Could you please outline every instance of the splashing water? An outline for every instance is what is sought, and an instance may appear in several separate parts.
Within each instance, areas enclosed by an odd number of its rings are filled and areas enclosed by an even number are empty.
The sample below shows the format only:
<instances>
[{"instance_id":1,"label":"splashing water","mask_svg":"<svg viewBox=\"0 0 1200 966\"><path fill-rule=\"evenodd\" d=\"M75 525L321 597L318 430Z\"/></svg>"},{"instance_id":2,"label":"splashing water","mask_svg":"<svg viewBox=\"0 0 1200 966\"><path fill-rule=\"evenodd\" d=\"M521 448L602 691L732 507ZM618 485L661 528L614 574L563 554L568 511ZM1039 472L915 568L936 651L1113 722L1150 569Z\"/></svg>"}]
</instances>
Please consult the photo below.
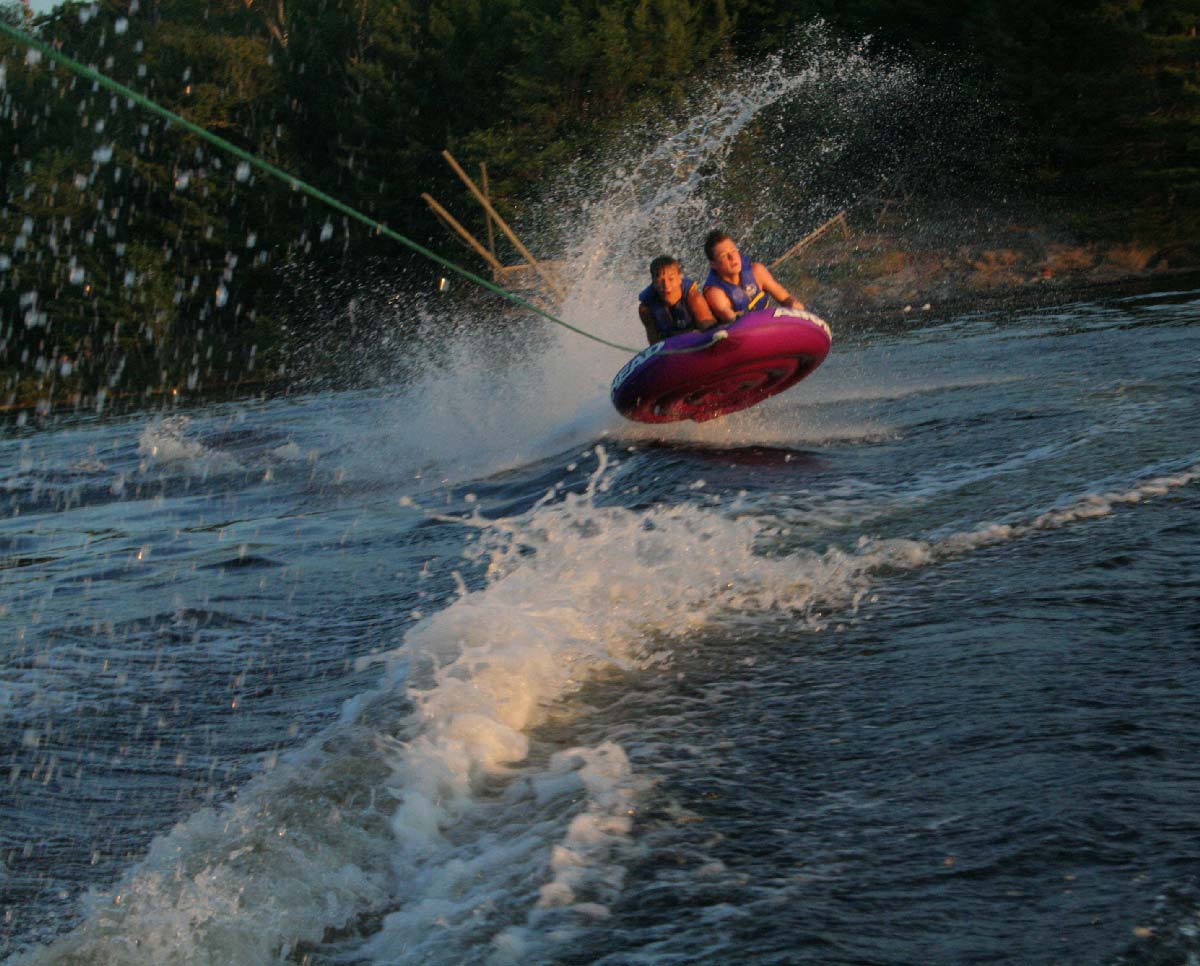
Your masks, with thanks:
<instances>
[{"instance_id":1,"label":"splashing water","mask_svg":"<svg viewBox=\"0 0 1200 966\"><path fill-rule=\"evenodd\" d=\"M789 240L809 232L827 199L809 197L799 209L794 191L785 199L729 196L728 180L804 183L816 169L836 167L867 118L931 94L920 90L920 77L908 67L878 65L859 48L833 43L817 24L792 54L775 56L697 97L677 122L656 119L648 132L632 132L597 163L568 170L539 207L538 220L560 226L569 293L559 313L570 324L637 351L645 339L636 313L636 293L645 286L649 258L666 251L683 255L685 271L701 279L707 271L700 244L706 230L735 221L750 246L779 244L754 226L783 219ZM459 478L488 473L613 432L712 441L729 438L730 426L765 431L757 415L718 426L689 425L653 430L626 425L614 415L608 400L609 382L628 356L535 318L444 320L432 303L414 313L444 341L386 410L395 434L387 443L387 453L420 454L419 462ZM782 113L772 124L787 125L798 105L825 118L821 141L799 130L762 130L764 115ZM743 155L746 140L796 143L796 150ZM402 337L389 352L411 363L413 341ZM649 145L640 152L627 145L643 141ZM530 326L546 338L529 338Z\"/></svg>"},{"instance_id":2,"label":"splashing water","mask_svg":"<svg viewBox=\"0 0 1200 966\"><path fill-rule=\"evenodd\" d=\"M45 449L80 447L70 435L29 442L1 490L14 504L28 491L30 523L10 519L12 611L22 635L0 690L0 709L22 734L9 787L88 796L102 815L126 793L105 788L104 767L154 804L127 822L157 834L87 895L74 930L13 959L15 963L518 962L653 960L686 932L679 956L731 959L782 921L820 917L882 867L885 899L898 893L879 848L914 840L923 853L971 822L957 801L942 814L897 817L895 784L869 772L910 740L924 769L948 732L892 733L904 687L894 665L904 650L866 631L848 663L817 686L796 686L787 670L838 663L836 628L853 625L900 578L895 608L930 606L918 582L961 561L1090 534L1143 508L1165 516L1200 480L1194 443L1169 432L1175 417L1195 425L1170 364L1188 359L1183 325L1142 332L1162 383L1121 384L1103 404L1075 397L1118 352L1085 352L1090 370L1005 371L1012 350L987 329L955 345L969 371L956 372L937 343L862 348L830 389L811 388L710 426L645 430L623 428L607 404L608 379L624 359L567 333L513 335L494 319L486 337L461 334L482 320L453 318L415 376L394 392L268 402L231 420L201 412L112 428L119 442L69 462L79 493L50 506L32 497L61 471ZM761 65L597 181L579 169L557 195L571 225L569 322L632 342L647 253L682 249L728 207L729 168L748 141L794 140L761 129L772 110L799 100L853 118L913 94L914 76L831 45ZM778 777L767 762L734 794L736 744L710 723L741 668L758 691L735 702L734 721L775 753L792 741L804 750L781 767L792 829L769 824L755 790ZM915 947L857 948L858 910L835 926L850 959L920 961ZM81 707L105 745L56 746ZM845 695L886 691L882 720L860 721ZM834 135L810 148L812 165L833 164L850 140ZM863 815L795 848L791 839L845 814ZM749 817L728 835L715 789ZM191 754L210 801L176 778ZM736 224L765 246L772 229L741 213ZM942 898L953 865L936 852L934 892ZM1119 337L1122 322L1051 338ZM950 689L929 704L963 730L972 716L944 712ZM841 763L866 777L846 791L834 779ZM687 757L703 762L700 791L687 787ZM985 605L951 598L939 620ZM24 873L11 845L0 883ZM68 530L110 549L65 546ZM846 843L865 828L882 830L879 843ZM923 866L912 860L901 873L916 891ZM923 799L949 794L950 781L916 790ZM27 904L56 909L40 883ZM753 929L736 933L742 908L755 908ZM963 890L995 873L972 867ZM719 688L694 684L712 664ZM754 863L782 851L788 858L765 870ZM213 790L223 765L234 787Z\"/></svg>"},{"instance_id":3,"label":"splashing water","mask_svg":"<svg viewBox=\"0 0 1200 966\"><path fill-rule=\"evenodd\" d=\"M646 789L621 747L610 740L546 753L531 738L592 678L670 667L672 641L683 641L748 613L784 612L812 633L822 630L831 611L842 621L857 609L879 574L923 568L985 546L1028 538L1186 487L1200 478L1200 466L1147 480L1126 491L1087 495L1027 519L928 540L862 538L854 551L797 549L787 535L795 527L765 514L702 510L682 503L635 511L600 502L622 475L601 448L584 491L544 501L518 518L446 518L476 530L480 537L469 555L485 567L486 584L413 626L400 647L359 663L389 666L379 686L347 702L338 725L246 787L229 807L202 811L156 842L149 855L114 888L94 894L86 924L25 963L54 962L103 952L100 962L185 962L214 957L230 963L254 963L311 943L365 915L375 918L374 935L357 953L385 960L397 948L420 961L453 962L489 947L498 962L540 961L599 918L619 891L640 793ZM690 562L686 586L672 579L681 558ZM520 926L511 921L521 907L528 910Z\"/></svg>"}]
</instances>

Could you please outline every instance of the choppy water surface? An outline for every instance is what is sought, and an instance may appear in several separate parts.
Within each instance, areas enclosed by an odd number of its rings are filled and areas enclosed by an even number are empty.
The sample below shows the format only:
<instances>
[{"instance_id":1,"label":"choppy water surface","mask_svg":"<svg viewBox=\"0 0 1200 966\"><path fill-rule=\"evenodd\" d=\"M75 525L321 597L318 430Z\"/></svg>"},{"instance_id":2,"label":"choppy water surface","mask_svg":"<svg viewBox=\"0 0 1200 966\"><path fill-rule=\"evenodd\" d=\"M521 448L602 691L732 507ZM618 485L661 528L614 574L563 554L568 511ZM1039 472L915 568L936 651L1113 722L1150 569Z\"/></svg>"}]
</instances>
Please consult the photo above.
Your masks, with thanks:
<instances>
[{"instance_id":1,"label":"choppy water surface","mask_svg":"<svg viewBox=\"0 0 1200 966\"><path fill-rule=\"evenodd\" d=\"M388 388L7 425L0 438L0 955L14 963L166 964L585 963L1179 963L1200 959L1200 431L1200 292L1187 289L1034 310L911 313L889 327L831 315L832 356L802 385L750 411L706 424L645 428L621 421L607 401L609 379L629 356L533 319L438 317L436 347L389 328L361 362ZM703 259L678 245L723 221L751 246L780 250L839 208L862 210L908 154L901 132L921 133L921 168L977 149L953 131L962 116L911 68L882 65L811 30L799 54L775 58L647 132L631 133L596 170L568 172L547 191L542 220L573 240L565 320L619 344L641 342L632 304L650 257L670 249L697 275ZM757 176L743 170L748 144L761 148Z\"/></svg>"},{"instance_id":2,"label":"choppy water surface","mask_svg":"<svg viewBox=\"0 0 1200 966\"><path fill-rule=\"evenodd\" d=\"M327 394L11 429L0 443L0 614L5 641L0 672L2 948L19 963L161 963L1182 962L1200 955L1200 664L1200 433L1198 293L1184 290L1043 309L933 317L872 331L834 320L835 352L810 380L754 410L702 426L634 427L611 412L605 394L620 353L563 346L523 375L461 372L393 393Z\"/></svg>"}]
</instances>

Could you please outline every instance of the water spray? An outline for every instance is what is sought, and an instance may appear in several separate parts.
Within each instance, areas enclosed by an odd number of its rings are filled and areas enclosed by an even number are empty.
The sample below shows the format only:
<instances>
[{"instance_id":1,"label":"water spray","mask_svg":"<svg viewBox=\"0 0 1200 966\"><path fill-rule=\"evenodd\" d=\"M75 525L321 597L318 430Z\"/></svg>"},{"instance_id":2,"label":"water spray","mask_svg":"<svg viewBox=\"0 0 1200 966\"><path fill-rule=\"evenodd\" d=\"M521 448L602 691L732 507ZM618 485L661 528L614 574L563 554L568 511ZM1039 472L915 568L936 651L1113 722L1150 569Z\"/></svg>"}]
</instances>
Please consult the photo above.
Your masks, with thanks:
<instances>
[{"instance_id":1,"label":"water spray","mask_svg":"<svg viewBox=\"0 0 1200 966\"><path fill-rule=\"evenodd\" d=\"M396 241L451 272L515 304L579 335L612 348L636 354L637 349L610 341L573 325L511 292L454 263L374 219L275 166L92 68L79 62L0 19L0 32L59 63L79 76L98 84L179 126L283 183L293 190L302 191L336 211L367 225L374 232ZM439 283L439 291L446 292L449 282L444 278Z\"/></svg>"}]
</instances>

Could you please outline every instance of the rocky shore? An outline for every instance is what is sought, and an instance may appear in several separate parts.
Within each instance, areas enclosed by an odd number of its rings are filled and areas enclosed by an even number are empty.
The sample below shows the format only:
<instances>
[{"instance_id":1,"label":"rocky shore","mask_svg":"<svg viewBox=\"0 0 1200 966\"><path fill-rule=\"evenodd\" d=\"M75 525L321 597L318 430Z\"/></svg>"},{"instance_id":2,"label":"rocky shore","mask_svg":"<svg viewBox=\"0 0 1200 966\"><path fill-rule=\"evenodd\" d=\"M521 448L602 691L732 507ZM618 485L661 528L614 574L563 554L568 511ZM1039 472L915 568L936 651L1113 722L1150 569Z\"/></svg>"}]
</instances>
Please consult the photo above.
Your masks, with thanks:
<instances>
[{"instance_id":1,"label":"rocky shore","mask_svg":"<svg viewBox=\"0 0 1200 966\"><path fill-rule=\"evenodd\" d=\"M776 276L798 297L829 315L882 317L1003 304L1051 304L1112 292L1147 290L1169 286L1190 277L1200 284L1200 244L1174 244L1163 248L1137 242L1076 244L1050 239L1033 230L1014 230L980 244L962 242L946 245L902 243L890 234L853 232L850 237L822 241L775 269Z\"/></svg>"}]
</instances>

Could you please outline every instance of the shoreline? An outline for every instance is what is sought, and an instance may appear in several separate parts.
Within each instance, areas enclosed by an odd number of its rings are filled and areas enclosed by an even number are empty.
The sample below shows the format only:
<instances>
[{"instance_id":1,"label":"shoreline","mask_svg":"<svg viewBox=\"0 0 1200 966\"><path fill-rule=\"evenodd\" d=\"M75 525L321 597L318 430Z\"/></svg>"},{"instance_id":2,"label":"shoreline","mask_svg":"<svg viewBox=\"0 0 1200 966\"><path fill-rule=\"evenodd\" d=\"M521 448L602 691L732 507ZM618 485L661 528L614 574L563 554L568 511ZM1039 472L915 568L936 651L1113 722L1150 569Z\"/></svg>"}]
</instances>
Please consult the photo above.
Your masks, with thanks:
<instances>
[{"instance_id":1,"label":"shoreline","mask_svg":"<svg viewBox=\"0 0 1200 966\"><path fill-rule=\"evenodd\" d=\"M884 322L911 318L916 314L936 313L944 317L975 311L994 311L1006 308L1021 309L1054 307L1080 301L1096 301L1171 290L1171 279L1187 282L1187 289L1200 289L1200 267L1176 269L1100 281L1058 279L1044 283L1032 283L1020 288L955 293L935 301L907 302L899 304L884 301L857 298L851 293L835 293L839 314L870 322ZM814 301L828 297L831 287L814 292Z\"/></svg>"},{"instance_id":2,"label":"shoreline","mask_svg":"<svg viewBox=\"0 0 1200 966\"><path fill-rule=\"evenodd\" d=\"M885 317L923 309L926 305L958 311L966 306L1049 305L1081 298L1103 298L1104 294L1168 287L1173 277L1200 282L1200 246L1174 240L1156 247L1137 241L1068 242L1044 229L1020 224L992 228L982 235L970 229L925 227L920 237L901 226L854 228L840 239L823 239L771 270L798 299L823 307L829 314L848 313Z\"/></svg>"},{"instance_id":3,"label":"shoreline","mask_svg":"<svg viewBox=\"0 0 1200 966\"><path fill-rule=\"evenodd\" d=\"M913 255L898 248L885 250L847 244L825 251L789 272L784 265L775 274L795 296L835 326L878 325L980 311L1050 307L1083 300L1096 300L1169 290L1174 279L1186 283L1184 288L1200 290L1200 265L1156 266L1122 274L1102 265L1099 276L1094 266L1047 274L1044 266L1028 261L1005 260L1005 272L990 271L987 259L970 263L976 268L925 274L913 272ZM13 430L55 415L92 412L98 416L120 414L158 403L181 406L213 399L287 394L311 388L311 380L267 379L238 379L187 392L173 386L89 393L74 389L64 394L0 402L0 416ZM880 264L893 270L872 273L871 266ZM915 256L929 261L930 252ZM898 270L894 267L902 260L907 264ZM947 256L938 256L944 268Z\"/></svg>"},{"instance_id":4,"label":"shoreline","mask_svg":"<svg viewBox=\"0 0 1200 966\"><path fill-rule=\"evenodd\" d=\"M800 300L836 317L858 317L878 322L931 311L944 315L966 311L1051 305L1165 289L1176 279L1200 289L1200 246L1175 245L1157 250L1137 243L1075 245L1043 240L1034 231L1014 231L1000 243L983 246L928 247L904 244L886 233L862 233L842 241L820 245L773 270L779 281Z\"/></svg>"}]
</instances>

